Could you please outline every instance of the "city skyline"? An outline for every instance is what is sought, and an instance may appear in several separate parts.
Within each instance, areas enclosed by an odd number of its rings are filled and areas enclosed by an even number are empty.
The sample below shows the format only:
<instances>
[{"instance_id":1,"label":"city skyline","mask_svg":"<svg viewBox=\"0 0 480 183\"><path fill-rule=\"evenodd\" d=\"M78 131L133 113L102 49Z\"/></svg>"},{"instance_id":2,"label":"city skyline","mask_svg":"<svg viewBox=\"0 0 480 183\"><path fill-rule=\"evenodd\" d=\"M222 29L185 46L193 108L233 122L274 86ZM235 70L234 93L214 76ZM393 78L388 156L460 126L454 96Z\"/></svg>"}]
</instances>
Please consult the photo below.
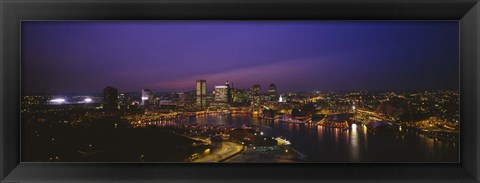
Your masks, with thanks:
<instances>
[{"instance_id":1,"label":"city skyline","mask_svg":"<svg viewBox=\"0 0 480 183\"><path fill-rule=\"evenodd\" d=\"M408 162L458 162L460 158L460 114L458 21L74 21L22 21L21 104L20 109L22 132L22 162L106 162L263 163Z\"/></svg>"},{"instance_id":2,"label":"city skyline","mask_svg":"<svg viewBox=\"0 0 480 183\"><path fill-rule=\"evenodd\" d=\"M263 93L271 83L277 84L279 92L294 91L356 91L419 90L458 90L458 22L419 22L413 21L391 22L322 22L308 21L300 22L278 21L269 22L223 21L171 21L149 22L63 22L22 22L22 88L24 93L63 93L74 92L97 93L107 86L115 87L121 92L139 92L143 89L149 89L160 92L182 92L195 90L195 81L199 79L207 79L207 91L212 91L215 85L221 85L227 80L231 81L237 88L246 89L260 83Z\"/></svg>"}]
</instances>

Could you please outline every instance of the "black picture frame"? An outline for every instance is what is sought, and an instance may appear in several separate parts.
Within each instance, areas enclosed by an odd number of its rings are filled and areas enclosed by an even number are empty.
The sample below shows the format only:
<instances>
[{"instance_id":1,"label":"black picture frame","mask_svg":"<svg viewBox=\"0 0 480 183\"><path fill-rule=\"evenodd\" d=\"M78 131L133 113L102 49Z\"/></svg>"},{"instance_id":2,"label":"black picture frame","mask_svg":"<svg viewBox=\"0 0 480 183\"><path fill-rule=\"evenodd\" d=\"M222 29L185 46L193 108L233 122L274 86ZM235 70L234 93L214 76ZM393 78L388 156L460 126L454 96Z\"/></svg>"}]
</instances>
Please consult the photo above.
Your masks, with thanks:
<instances>
[{"instance_id":1,"label":"black picture frame","mask_svg":"<svg viewBox=\"0 0 480 183\"><path fill-rule=\"evenodd\" d=\"M479 111L480 15L480 4L478 0L393 0L387 1L371 0L184 0L44 0L0 0L1 25L0 74L0 182L7 182L149 182L153 181L168 182L350 182L479 182L480 171L479 166ZM20 68L20 21L25 20L157 20L157 19L180 20L186 19L191 20L320 20L458 20L460 24L460 48L461 138L461 163L345 163L335 164L331 163L259 164L217 164L213 163L203 164L147 163L24 163L20 162Z\"/></svg>"}]
</instances>

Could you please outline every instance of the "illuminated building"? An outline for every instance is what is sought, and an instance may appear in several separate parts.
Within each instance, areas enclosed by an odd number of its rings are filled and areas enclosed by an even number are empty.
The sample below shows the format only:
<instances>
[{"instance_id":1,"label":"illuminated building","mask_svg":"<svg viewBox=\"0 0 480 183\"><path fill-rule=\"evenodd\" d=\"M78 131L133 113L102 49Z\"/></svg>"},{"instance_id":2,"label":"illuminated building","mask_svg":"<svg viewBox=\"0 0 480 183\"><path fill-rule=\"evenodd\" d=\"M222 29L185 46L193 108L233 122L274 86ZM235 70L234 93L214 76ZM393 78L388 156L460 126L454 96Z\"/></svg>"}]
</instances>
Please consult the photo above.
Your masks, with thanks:
<instances>
[{"instance_id":1,"label":"illuminated building","mask_svg":"<svg viewBox=\"0 0 480 183\"><path fill-rule=\"evenodd\" d=\"M227 89L227 101L228 103L232 103L233 101L233 82L231 87L229 81L226 81L225 87L226 85Z\"/></svg>"},{"instance_id":2,"label":"illuminated building","mask_svg":"<svg viewBox=\"0 0 480 183\"><path fill-rule=\"evenodd\" d=\"M228 102L228 87L226 86L215 86L215 91L214 89L215 94L214 99L216 102Z\"/></svg>"},{"instance_id":3,"label":"illuminated building","mask_svg":"<svg viewBox=\"0 0 480 183\"><path fill-rule=\"evenodd\" d=\"M235 90L234 93L233 98L233 102L238 104L242 104L247 103L248 99L248 96L246 92L244 91L246 90Z\"/></svg>"},{"instance_id":4,"label":"illuminated building","mask_svg":"<svg viewBox=\"0 0 480 183\"><path fill-rule=\"evenodd\" d=\"M129 106L130 102L129 97L128 97L124 94L120 94L118 98L119 99L119 103L118 108L122 110L128 110L130 105Z\"/></svg>"},{"instance_id":5,"label":"illuminated building","mask_svg":"<svg viewBox=\"0 0 480 183\"><path fill-rule=\"evenodd\" d=\"M252 91L252 95L260 95L261 90L260 85L256 84L254 86L253 84Z\"/></svg>"},{"instance_id":6,"label":"illuminated building","mask_svg":"<svg viewBox=\"0 0 480 183\"><path fill-rule=\"evenodd\" d=\"M141 105L144 106L146 108L152 107L151 106L154 102L154 96L153 92L148 89L144 89L142 90Z\"/></svg>"},{"instance_id":7,"label":"illuminated building","mask_svg":"<svg viewBox=\"0 0 480 183\"><path fill-rule=\"evenodd\" d=\"M277 98L277 90L276 85L272 83L273 84L270 84L268 91L269 96L271 101L275 101Z\"/></svg>"},{"instance_id":8,"label":"illuminated building","mask_svg":"<svg viewBox=\"0 0 480 183\"><path fill-rule=\"evenodd\" d=\"M282 103L280 102L286 102L285 98L280 95L279 98L278 102Z\"/></svg>"},{"instance_id":9,"label":"illuminated building","mask_svg":"<svg viewBox=\"0 0 480 183\"><path fill-rule=\"evenodd\" d=\"M352 112L355 113L356 113L356 109L355 102L353 102L352 107Z\"/></svg>"},{"instance_id":10,"label":"illuminated building","mask_svg":"<svg viewBox=\"0 0 480 183\"><path fill-rule=\"evenodd\" d=\"M221 86L215 86L215 88L213 92L214 96L213 94L214 99L213 102L210 103L210 107L209 108L213 110L223 110L228 109L229 105L227 102L228 102L228 87L223 85Z\"/></svg>"},{"instance_id":11,"label":"illuminated building","mask_svg":"<svg viewBox=\"0 0 480 183\"><path fill-rule=\"evenodd\" d=\"M258 111L259 110L261 97L260 94L261 92L260 85L257 84L253 86L251 90L251 95L250 97L251 101L251 105L254 111Z\"/></svg>"},{"instance_id":12,"label":"illuminated building","mask_svg":"<svg viewBox=\"0 0 480 183\"><path fill-rule=\"evenodd\" d=\"M115 88L108 86L103 91L103 109L108 111L112 111L116 109L117 109L118 101L118 90Z\"/></svg>"},{"instance_id":13,"label":"illuminated building","mask_svg":"<svg viewBox=\"0 0 480 183\"><path fill-rule=\"evenodd\" d=\"M61 98L56 98L49 101L51 104L63 104L67 101L65 99Z\"/></svg>"},{"instance_id":14,"label":"illuminated building","mask_svg":"<svg viewBox=\"0 0 480 183\"><path fill-rule=\"evenodd\" d=\"M176 110L177 106L172 100L160 100L159 103L159 109L163 112L171 112Z\"/></svg>"},{"instance_id":15,"label":"illuminated building","mask_svg":"<svg viewBox=\"0 0 480 183\"><path fill-rule=\"evenodd\" d=\"M193 91L187 92L186 92L179 94L180 99L179 99L180 101L178 102L181 107L182 105L184 109L188 111L195 111L196 107L195 93L194 89Z\"/></svg>"},{"instance_id":16,"label":"illuminated building","mask_svg":"<svg viewBox=\"0 0 480 183\"><path fill-rule=\"evenodd\" d=\"M205 109L207 105L206 106L207 101L206 90L206 80L197 80L196 83L196 99L197 107L201 110Z\"/></svg>"}]
</instances>

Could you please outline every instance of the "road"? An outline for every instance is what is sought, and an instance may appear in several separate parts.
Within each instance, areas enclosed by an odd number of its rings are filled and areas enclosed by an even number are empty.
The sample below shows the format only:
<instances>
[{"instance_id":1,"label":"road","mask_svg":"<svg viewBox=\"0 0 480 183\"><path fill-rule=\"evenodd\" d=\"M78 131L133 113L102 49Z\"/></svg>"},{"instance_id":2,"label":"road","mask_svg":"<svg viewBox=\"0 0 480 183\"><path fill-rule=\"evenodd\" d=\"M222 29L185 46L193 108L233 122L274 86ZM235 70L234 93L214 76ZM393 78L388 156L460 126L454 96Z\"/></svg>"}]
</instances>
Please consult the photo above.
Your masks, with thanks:
<instances>
[{"instance_id":1,"label":"road","mask_svg":"<svg viewBox=\"0 0 480 183\"><path fill-rule=\"evenodd\" d=\"M368 111L366 110L356 109L358 112L365 113L373 116L380 119L385 120L386 120L385 118L381 116L374 112Z\"/></svg>"},{"instance_id":2,"label":"road","mask_svg":"<svg viewBox=\"0 0 480 183\"><path fill-rule=\"evenodd\" d=\"M243 146L232 142L224 142L226 141L222 142L222 148L212 152L211 154L200 158L194 161L195 162L218 162L224 160L229 157L233 156L233 155L242 151L243 150Z\"/></svg>"}]
</instances>

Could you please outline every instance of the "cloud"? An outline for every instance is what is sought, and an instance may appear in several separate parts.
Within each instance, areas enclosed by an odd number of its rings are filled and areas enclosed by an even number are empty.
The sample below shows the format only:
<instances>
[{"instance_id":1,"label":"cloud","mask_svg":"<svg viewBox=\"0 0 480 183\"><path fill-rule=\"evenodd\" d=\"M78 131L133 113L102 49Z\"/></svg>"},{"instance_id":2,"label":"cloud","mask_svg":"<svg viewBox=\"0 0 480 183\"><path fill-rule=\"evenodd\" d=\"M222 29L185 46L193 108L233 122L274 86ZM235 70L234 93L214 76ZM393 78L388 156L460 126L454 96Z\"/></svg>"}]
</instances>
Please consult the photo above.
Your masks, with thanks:
<instances>
[{"instance_id":1,"label":"cloud","mask_svg":"<svg viewBox=\"0 0 480 183\"><path fill-rule=\"evenodd\" d=\"M163 90L174 89L180 89L185 90L190 89L194 89L196 80L201 79L207 80L207 87L212 89L214 85L223 85L227 80L234 83L236 87L245 88L252 86L254 84L266 84L272 82L280 82L281 80L285 80L310 70L308 66L312 66L312 62L304 62L307 60L312 60L312 58L307 59L297 59L277 62L269 64L244 68L209 74L192 76L168 82L155 83L153 87Z\"/></svg>"},{"instance_id":2,"label":"cloud","mask_svg":"<svg viewBox=\"0 0 480 183\"><path fill-rule=\"evenodd\" d=\"M220 71L212 74L196 75L170 81L162 82L158 82L151 85L151 89L157 89L166 91L179 90L186 91L195 89L195 81L199 79L207 80L207 90L211 90L216 85L223 85L227 80L234 83L235 88L245 89L250 87L255 84L260 84L264 90L270 83L275 83L280 90L284 89L288 91L305 91L309 90L341 88L360 84L363 76L359 72L358 65L350 63L353 58L358 59L372 54L375 49L369 48L361 48L363 49L352 50L326 55L285 60L267 64L225 71ZM353 74L358 77L346 77Z\"/></svg>"}]
</instances>

